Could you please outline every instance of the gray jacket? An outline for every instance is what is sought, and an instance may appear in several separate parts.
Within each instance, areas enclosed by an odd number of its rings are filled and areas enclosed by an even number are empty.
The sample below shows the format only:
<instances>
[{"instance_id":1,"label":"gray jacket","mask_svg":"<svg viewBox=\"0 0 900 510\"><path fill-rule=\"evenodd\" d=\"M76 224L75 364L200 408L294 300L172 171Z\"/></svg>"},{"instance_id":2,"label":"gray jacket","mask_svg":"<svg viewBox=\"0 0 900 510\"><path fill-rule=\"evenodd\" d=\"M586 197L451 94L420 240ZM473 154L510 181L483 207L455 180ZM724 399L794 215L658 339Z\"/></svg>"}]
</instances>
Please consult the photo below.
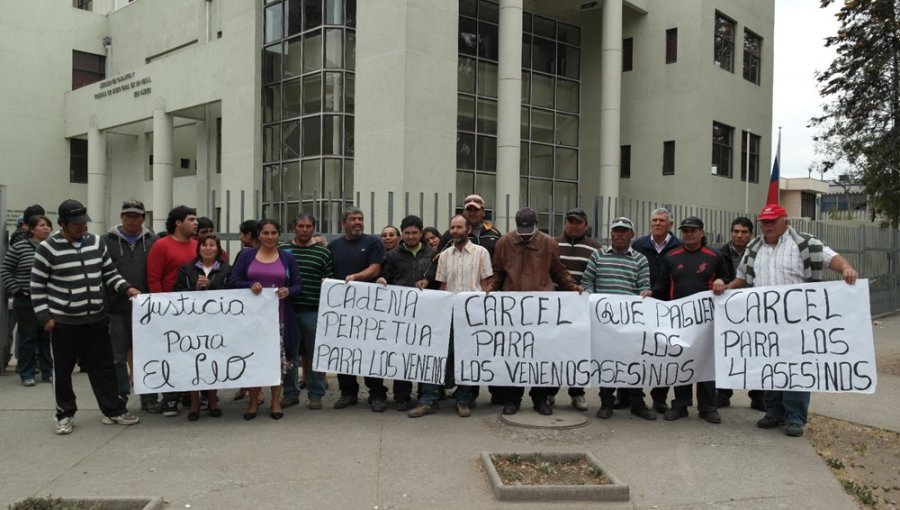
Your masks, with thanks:
<instances>
[{"instance_id":1,"label":"gray jacket","mask_svg":"<svg viewBox=\"0 0 900 510\"><path fill-rule=\"evenodd\" d=\"M147 267L147 257L152 245L159 237L144 226L139 239L133 244L129 243L120 233L118 225L110 229L103 237L105 243L116 268L121 276L133 286L143 293L148 292L146 271ZM107 292L108 313L120 314L131 313L131 301L126 296L112 292Z\"/></svg>"}]
</instances>

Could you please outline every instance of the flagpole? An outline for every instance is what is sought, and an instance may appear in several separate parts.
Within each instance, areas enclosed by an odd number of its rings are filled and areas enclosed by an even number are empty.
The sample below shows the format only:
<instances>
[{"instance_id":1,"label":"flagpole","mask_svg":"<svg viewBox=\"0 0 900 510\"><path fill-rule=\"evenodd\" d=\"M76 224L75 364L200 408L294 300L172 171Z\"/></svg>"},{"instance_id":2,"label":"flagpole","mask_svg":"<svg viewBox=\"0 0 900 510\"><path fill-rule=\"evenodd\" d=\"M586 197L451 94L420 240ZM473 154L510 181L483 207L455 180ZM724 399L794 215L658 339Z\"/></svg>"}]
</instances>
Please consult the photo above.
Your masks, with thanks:
<instances>
[{"instance_id":1,"label":"flagpole","mask_svg":"<svg viewBox=\"0 0 900 510\"><path fill-rule=\"evenodd\" d=\"M748 128L746 131L746 139L745 174L745 213L749 216L750 212L749 207L749 194L750 172L750 167L749 163L750 157L750 134L751 132Z\"/></svg>"}]
</instances>

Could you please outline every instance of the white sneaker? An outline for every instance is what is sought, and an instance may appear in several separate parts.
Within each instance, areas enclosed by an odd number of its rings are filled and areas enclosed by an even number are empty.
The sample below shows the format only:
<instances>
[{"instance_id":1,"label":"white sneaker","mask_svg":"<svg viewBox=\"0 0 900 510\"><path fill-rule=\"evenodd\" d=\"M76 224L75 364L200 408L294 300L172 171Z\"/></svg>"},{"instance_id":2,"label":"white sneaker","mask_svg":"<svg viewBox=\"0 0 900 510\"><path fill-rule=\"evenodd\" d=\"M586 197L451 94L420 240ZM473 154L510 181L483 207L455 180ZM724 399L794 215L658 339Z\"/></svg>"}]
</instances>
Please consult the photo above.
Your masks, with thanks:
<instances>
[{"instance_id":1,"label":"white sneaker","mask_svg":"<svg viewBox=\"0 0 900 510\"><path fill-rule=\"evenodd\" d=\"M139 423L140 419L136 416L127 412L121 415L112 417L103 416L102 421L103 424L112 425L112 424L129 425L133 425Z\"/></svg>"},{"instance_id":2,"label":"white sneaker","mask_svg":"<svg viewBox=\"0 0 900 510\"><path fill-rule=\"evenodd\" d=\"M585 397L582 395L577 395L572 398L571 404L575 409L583 411L588 409L588 407L585 401Z\"/></svg>"},{"instance_id":3,"label":"white sneaker","mask_svg":"<svg viewBox=\"0 0 900 510\"><path fill-rule=\"evenodd\" d=\"M63 417L57 421L57 425L54 431L56 435L66 435L72 433L74 426L74 417Z\"/></svg>"}]
</instances>

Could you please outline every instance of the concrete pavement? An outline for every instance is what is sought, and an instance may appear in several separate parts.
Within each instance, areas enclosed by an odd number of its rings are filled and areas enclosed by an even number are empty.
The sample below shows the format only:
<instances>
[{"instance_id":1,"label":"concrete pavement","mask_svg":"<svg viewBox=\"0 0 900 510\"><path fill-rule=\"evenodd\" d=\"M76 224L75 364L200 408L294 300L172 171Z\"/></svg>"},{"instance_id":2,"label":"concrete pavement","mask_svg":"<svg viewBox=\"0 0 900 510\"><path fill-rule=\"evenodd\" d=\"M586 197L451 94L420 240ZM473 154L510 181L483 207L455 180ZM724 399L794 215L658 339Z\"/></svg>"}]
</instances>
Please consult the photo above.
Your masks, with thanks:
<instances>
[{"instance_id":1,"label":"concrete pavement","mask_svg":"<svg viewBox=\"0 0 900 510\"><path fill-rule=\"evenodd\" d=\"M459 419L448 402L438 414L413 420L392 409L377 415L363 405L335 411L329 405L337 396L334 378L323 411L310 411L301 406L289 408L280 422L269 419L267 405L253 422L242 420L243 402L231 402L231 390L222 391L224 416L217 420L203 414L199 422L188 422L183 411L176 419L137 412L143 423L130 427L103 425L84 373L74 375L81 406L72 436L54 436L50 384L25 389L14 374L0 375L0 444L4 460L0 472L0 506L31 496L87 497L116 496L164 496L170 508L212 509L235 508L437 509L572 508L711 508L738 509L805 508L854 509L858 508L805 439L787 438L781 430L760 430L753 425L762 414L749 408L745 393L736 391L732 407L722 410L723 424L716 426L700 421L692 408L690 418L672 422L645 422L619 410L610 421L594 419L585 427L561 431L517 428L498 421L499 408L488 405L486 388L471 418ZM631 489L630 503L495 503L478 462L480 451L542 451L590 451ZM900 377L880 373L878 390L873 396L814 394L812 412L900 431L900 412L895 403ZM875 331L879 362L896 360L900 353L899 317L883 319ZM557 413L574 413L563 390L558 397ZM594 392L588 397L592 417L600 401Z\"/></svg>"}]
</instances>

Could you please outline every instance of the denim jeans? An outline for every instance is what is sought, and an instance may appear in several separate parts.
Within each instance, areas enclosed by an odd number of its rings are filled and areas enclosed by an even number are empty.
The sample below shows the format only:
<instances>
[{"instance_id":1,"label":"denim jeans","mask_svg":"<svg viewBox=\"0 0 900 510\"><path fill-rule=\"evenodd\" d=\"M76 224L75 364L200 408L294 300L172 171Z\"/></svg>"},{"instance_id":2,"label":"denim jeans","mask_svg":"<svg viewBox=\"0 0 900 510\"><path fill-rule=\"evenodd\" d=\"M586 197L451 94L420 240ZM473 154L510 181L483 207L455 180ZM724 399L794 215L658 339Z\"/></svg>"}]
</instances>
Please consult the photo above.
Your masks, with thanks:
<instances>
[{"instance_id":1,"label":"denim jeans","mask_svg":"<svg viewBox=\"0 0 900 510\"><path fill-rule=\"evenodd\" d=\"M810 399L810 393L797 391L765 391L764 395L766 410L766 416L778 419L782 419L788 423L802 426L806 424L807 420L807 415Z\"/></svg>"},{"instance_id":2,"label":"denim jeans","mask_svg":"<svg viewBox=\"0 0 900 510\"><path fill-rule=\"evenodd\" d=\"M316 330L318 311L295 311L294 315L300 337L296 343L295 351L285 353L291 363L291 367L284 377L283 389L286 397L298 397L300 392L298 381L299 377L300 349L300 342L302 342L306 353L311 359L314 355ZM321 399L325 392L325 381L323 372L311 371L307 375L307 390L310 399Z\"/></svg>"},{"instance_id":3,"label":"denim jeans","mask_svg":"<svg viewBox=\"0 0 900 510\"><path fill-rule=\"evenodd\" d=\"M15 353L17 360L17 371L23 381L27 379L34 379L35 358L37 358L43 380L49 381L52 375L52 360L50 350L50 336L39 324L29 298L25 297L15 297L13 303L18 325Z\"/></svg>"}]
</instances>

